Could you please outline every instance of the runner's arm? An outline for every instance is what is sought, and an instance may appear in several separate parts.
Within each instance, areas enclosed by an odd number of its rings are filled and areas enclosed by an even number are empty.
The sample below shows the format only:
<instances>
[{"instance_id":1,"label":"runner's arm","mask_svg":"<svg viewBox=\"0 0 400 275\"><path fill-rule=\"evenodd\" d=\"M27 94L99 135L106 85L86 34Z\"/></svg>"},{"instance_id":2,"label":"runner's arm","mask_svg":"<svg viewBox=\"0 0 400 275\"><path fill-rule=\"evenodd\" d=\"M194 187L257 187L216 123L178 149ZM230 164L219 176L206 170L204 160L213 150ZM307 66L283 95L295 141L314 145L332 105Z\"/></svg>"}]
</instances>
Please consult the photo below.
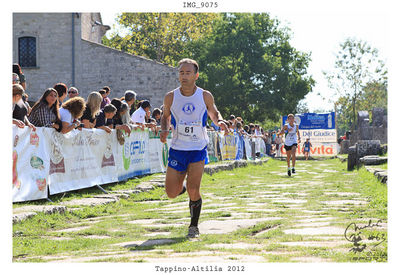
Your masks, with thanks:
<instances>
[{"instance_id":1,"label":"runner's arm","mask_svg":"<svg viewBox=\"0 0 400 275\"><path fill-rule=\"evenodd\" d=\"M218 111L214 101L214 97L212 95L209 91L204 91L203 94L204 101L206 105L208 114L210 118L214 123L214 124L219 126L225 133L226 135L228 132L228 128L226 125L223 121L223 119L219 111Z\"/></svg>"},{"instance_id":2,"label":"runner's arm","mask_svg":"<svg viewBox=\"0 0 400 275\"><path fill-rule=\"evenodd\" d=\"M283 135L286 130L287 130L287 126L285 125L284 125L281 130L279 134L282 135Z\"/></svg>"},{"instance_id":3,"label":"runner's arm","mask_svg":"<svg viewBox=\"0 0 400 275\"><path fill-rule=\"evenodd\" d=\"M298 126L297 127L297 131L298 141L300 144L301 141L300 134Z\"/></svg>"},{"instance_id":4,"label":"runner's arm","mask_svg":"<svg viewBox=\"0 0 400 275\"><path fill-rule=\"evenodd\" d=\"M166 94L164 100L163 106L163 110L160 123L161 124L160 137L160 142L165 143L167 139L169 132L170 127L171 113L170 109L172 104L173 98L173 92L171 91Z\"/></svg>"}]
</instances>

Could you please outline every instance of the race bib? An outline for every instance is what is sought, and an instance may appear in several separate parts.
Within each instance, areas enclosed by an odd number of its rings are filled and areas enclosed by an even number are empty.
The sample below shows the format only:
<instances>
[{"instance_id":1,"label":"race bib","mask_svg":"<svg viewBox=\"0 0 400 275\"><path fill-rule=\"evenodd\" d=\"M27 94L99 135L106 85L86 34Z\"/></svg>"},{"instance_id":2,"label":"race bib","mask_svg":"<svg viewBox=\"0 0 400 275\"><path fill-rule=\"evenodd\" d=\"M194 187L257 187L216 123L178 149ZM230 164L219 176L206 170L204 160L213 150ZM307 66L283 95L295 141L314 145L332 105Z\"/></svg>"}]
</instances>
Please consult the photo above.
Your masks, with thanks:
<instances>
[{"instance_id":1,"label":"race bib","mask_svg":"<svg viewBox=\"0 0 400 275\"><path fill-rule=\"evenodd\" d=\"M179 139L183 141L192 142L196 142L200 140L203 134L203 128L201 124L201 121L195 122L191 122L191 123L180 121L177 128L178 136Z\"/></svg>"}]
</instances>

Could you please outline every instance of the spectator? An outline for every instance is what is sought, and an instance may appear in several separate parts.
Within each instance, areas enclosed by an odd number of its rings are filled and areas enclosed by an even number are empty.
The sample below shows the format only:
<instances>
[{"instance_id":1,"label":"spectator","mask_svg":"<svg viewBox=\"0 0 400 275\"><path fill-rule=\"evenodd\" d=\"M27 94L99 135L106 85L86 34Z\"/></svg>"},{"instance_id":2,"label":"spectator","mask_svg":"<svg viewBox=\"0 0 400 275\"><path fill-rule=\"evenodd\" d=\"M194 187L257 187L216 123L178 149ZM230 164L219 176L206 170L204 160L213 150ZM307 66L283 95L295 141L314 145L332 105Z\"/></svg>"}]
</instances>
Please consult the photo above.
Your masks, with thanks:
<instances>
[{"instance_id":1,"label":"spectator","mask_svg":"<svg viewBox=\"0 0 400 275\"><path fill-rule=\"evenodd\" d=\"M158 133L158 131L156 119L152 118L151 117L148 121L148 128L152 131L157 135Z\"/></svg>"},{"instance_id":2,"label":"spectator","mask_svg":"<svg viewBox=\"0 0 400 275\"><path fill-rule=\"evenodd\" d=\"M250 123L249 126L249 133L250 135L254 135L255 131L255 127L254 124Z\"/></svg>"},{"instance_id":3,"label":"spectator","mask_svg":"<svg viewBox=\"0 0 400 275\"><path fill-rule=\"evenodd\" d=\"M132 114L131 118L133 122L142 126L142 127L145 126L146 122L146 114L150 113L150 109L151 107L149 101L145 100L144 100L140 102L140 107Z\"/></svg>"},{"instance_id":4,"label":"spectator","mask_svg":"<svg viewBox=\"0 0 400 275\"><path fill-rule=\"evenodd\" d=\"M157 126L160 126L161 117L162 111L161 113L161 109L157 108L155 108L152 113L152 117L155 121Z\"/></svg>"},{"instance_id":5,"label":"spectator","mask_svg":"<svg viewBox=\"0 0 400 275\"><path fill-rule=\"evenodd\" d=\"M12 84L20 84L20 82L18 74L14 73L13 72L12 80Z\"/></svg>"},{"instance_id":6,"label":"spectator","mask_svg":"<svg viewBox=\"0 0 400 275\"><path fill-rule=\"evenodd\" d=\"M32 129L34 131L36 130L35 126L29 122L28 118L27 117L28 113L28 109L24 102L23 102L22 98L24 90L22 86L19 84L13 84L13 115L12 113L13 120L13 124L17 125L18 127L22 128L26 125Z\"/></svg>"},{"instance_id":7,"label":"spectator","mask_svg":"<svg viewBox=\"0 0 400 275\"><path fill-rule=\"evenodd\" d=\"M53 88L57 91L58 95L59 106L61 106L63 102L67 95L67 90L68 90L67 86L63 83L56 83Z\"/></svg>"},{"instance_id":8,"label":"spectator","mask_svg":"<svg viewBox=\"0 0 400 275\"><path fill-rule=\"evenodd\" d=\"M28 116L30 113L32 108L31 107L29 104L28 100L29 96L28 94L24 93L23 92L22 99L28 110Z\"/></svg>"},{"instance_id":9,"label":"spectator","mask_svg":"<svg viewBox=\"0 0 400 275\"><path fill-rule=\"evenodd\" d=\"M104 129L107 133L111 133L111 132L113 128L113 118L117 112L117 108L113 105L111 104L107 104L99 113L96 119L96 121L95 128Z\"/></svg>"},{"instance_id":10,"label":"spectator","mask_svg":"<svg viewBox=\"0 0 400 275\"><path fill-rule=\"evenodd\" d=\"M113 125L115 130L116 128L117 132L117 138L120 144L123 145L124 143L124 139L123 134L121 130L124 130L129 135L131 131L131 129L128 125L123 123L122 118L124 114L128 112L128 104L124 103L122 103L119 99L115 98L111 101L111 104L115 106L117 110L116 113L113 118Z\"/></svg>"},{"instance_id":11,"label":"spectator","mask_svg":"<svg viewBox=\"0 0 400 275\"><path fill-rule=\"evenodd\" d=\"M106 104L110 104L111 102L110 97L109 99L110 92L110 88L108 86L104 86L101 90L104 90L105 92L104 97L103 95L102 109Z\"/></svg>"},{"instance_id":12,"label":"spectator","mask_svg":"<svg viewBox=\"0 0 400 275\"><path fill-rule=\"evenodd\" d=\"M250 127L248 125L244 125L243 129L246 133L248 135L250 131Z\"/></svg>"},{"instance_id":13,"label":"spectator","mask_svg":"<svg viewBox=\"0 0 400 275\"><path fill-rule=\"evenodd\" d=\"M237 121L235 115L231 114L233 115L230 115L228 122L229 120L231 127L228 128L232 129L232 131L236 131L237 129L236 130L236 125Z\"/></svg>"},{"instance_id":14,"label":"spectator","mask_svg":"<svg viewBox=\"0 0 400 275\"><path fill-rule=\"evenodd\" d=\"M110 91L110 87L108 86L104 86L102 89L106 91L106 94L109 99Z\"/></svg>"},{"instance_id":15,"label":"spectator","mask_svg":"<svg viewBox=\"0 0 400 275\"><path fill-rule=\"evenodd\" d=\"M272 146L271 141L271 134L268 132L265 133L266 140L265 138L266 150L267 155L271 156L271 150Z\"/></svg>"},{"instance_id":16,"label":"spectator","mask_svg":"<svg viewBox=\"0 0 400 275\"><path fill-rule=\"evenodd\" d=\"M19 64L15 63L13 65L13 73L17 74L18 76L19 81L18 85L19 83L23 88L25 92L26 89L26 80L25 76L22 72L22 70Z\"/></svg>"},{"instance_id":17,"label":"spectator","mask_svg":"<svg viewBox=\"0 0 400 275\"><path fill-rule=\"evenodd\" d=\"M101 89L100 91L99 89L99 92L101 95L103 99L102 100L101 105L101 109L102 109L106 106L104 105L111 104L111 102L109 98L107 98L107 95L105 90Z\"/></svg>"},{"instance_id":18,"label":"spectator","mask_svg":"<svg viewBox=\"0 0 400 275\"><path fill-rule=\"evenodd\" d=\"M254 134L257 136L261 136L262 134L260 128L261 127L257 124L255 124Z\"/></svg>"},{"instance_id":19,"label":"spectator","mask_svg":"<svg viewBox=\"0 0 400 275\"><path fill-rule=\"evenodd\" d=\"M100 110L100 105L102 101L102 96L97 92L95 91L90 93L87 99L85 111L83 113L81 120L82 123L84 128L94 128L96 123L96 116L99 114Z\"/></svg>"},{"instance_id":20,"label":"spectator","mask_svg":"<svg viewBox=\"0 0 400 275\"><path fill-rule=\"evenodd\" d=\"M276 136L275 140L276 152L276 156L279 157L281 156L281 150L282 138L280 134L278 133Z\"/></svg>"},{"instance_id":21,"label":"spectator","mask_svg":"<svg viewBox=\"0 0 400 275\"><path fill-rule=\"evenodd\" d=\"M79 96L79 92L77 88L75 87L70 87L68 90L68 97L71 98L78 96Z\"/></svg>"},{"instance_id":22,"label":"spectator","mask_svg":"<svg viewBox=\"0 0 400 275\"><path fill-rule=\"evenodd\" d=\"M130 116L130 112L133 107L136 100L136 94L134 91L128 90L127 90L123 98L122 102L127 104L128 106L128 111L123 114L122 119L123 124L125 124L130 125L134 123L131 118Z\"/></svg>"},{"instance_id":23,"label":"spectator","mask_svg":"<svg viewBox=\"0 0 400 275\"><path fill-rule=\"evenodd\" d=\"M242 123L237 119L238 122L236 124L237 132L241 135L245 134L243 133L244 131L242 127Z\"/></svg>"},{"instance_id":24,"label":"spectator","mask_svg":"<svg viewBox=\"0 0 400 275\"><path fill-rule=\"evenodd\" d=\"M59 110L58 94L56 90L52 88L48 88L40 98L34 105L29 115L29 120L34 126L39 127L52 127L56 129L56 130L60 132L62 128L62 124L60 119Z\"/></svg>"},{"instance_id":25,"label":"spectator","mask_svg":"<svg viewBox=\"0 0 400 275\"><path fill-rule=\"evenodd\" d=\"M74 129L80 127L78 126L83 126L77 118L81 118L86 107L84 99L81 97L74 97L74 98L67 100L62 106L59 111L60 115L60 118L62 122L62 128L61 132L64 134L69 132Z\"/></svg>"}]
</instances>

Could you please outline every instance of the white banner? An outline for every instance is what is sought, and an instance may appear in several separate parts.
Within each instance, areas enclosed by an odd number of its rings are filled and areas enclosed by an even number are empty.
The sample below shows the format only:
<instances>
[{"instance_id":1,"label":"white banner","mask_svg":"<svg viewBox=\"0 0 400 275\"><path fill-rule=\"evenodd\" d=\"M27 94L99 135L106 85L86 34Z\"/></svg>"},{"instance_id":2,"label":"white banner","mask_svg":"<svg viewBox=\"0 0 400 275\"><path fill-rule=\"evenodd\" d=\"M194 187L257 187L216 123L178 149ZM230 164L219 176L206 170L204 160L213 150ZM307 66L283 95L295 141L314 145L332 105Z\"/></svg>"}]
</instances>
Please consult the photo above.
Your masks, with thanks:
<instances>
[{"instance_id":1,"label":"white banner","mask_svg":"<svg viewBox=\"0 0 400 275\"><path fill-rule=\"evenodd\" d=\"M306 142L306 138L310 138L310 142L313 143L326 143L337 142L337 138L336 131L335 129L319 129L307 130L303 130L299 130L302 142Z\"/></svg>"},{"instance_id":2,"label":"white banner","mask_svg":"<svg viewBox=\"0 0 400 275\"><path fill-rule=\"evenodd\" d=\"M245 150L247 160L253 159L252 158L251 141L251 140L252 139L246 136L244 136L244 140Z\"/></svg>"},{"instance_id":3,"label":"white banner","mask_svg":"<svg viewBox=\"0 0 400 275\"><path fill-rule=\"evenodd\" d=\"M90 129L74 130L66 134L62 134L52 129L45 129L45 136L50 140L49 157L50 155L49 176L49 188L50 194L55 194L68 191L80 189L117 181L116 157L117 149L117 144L115 129L110 133L100 129Z\"/></svg>"},{"instance_id":4,"label":"white banner","mask_svg":"<svg viewBox=\"0 0 400 275\"><path fill-rule=\"evenodd\" d=\"M148 174L150 173L151 169L150 170L149 137L148 130L146 129L143 131L137 128L137 130L132 131L129 137L126 137L124 145L122 146L118 144L118 158L117 162L118 172L118 180L120 181L137 176L137 175Z\"/></svg>"},{"instance_id":5,"label":"white banner","mask_svg":"<svg viewBox=\"0 0 400 275\"><path fill-rule=\"evenodd\" d=\"M167 143L164 144L160 142L160 138L159 135L155 135L152 131L149 131L149 149L150 173L166 172L167 167L168 163L168 156L169 146L171 142L171 138L170 135L167 139Z\"/></svg>"},{"instance_id":6,"label":"white banner","mask_svg":"<svg viewBox=\"0 0 400 275\"><path fill-rule=\"evenodd\" d=\"M43 138L43 128L39 128L34 132L28 127L21 129L14 125L13 126L13 148L12 157L13 161L12 172L12 198L13 202L19 202L29 200L37 200L49 197L47 189L49 160L47 151L48 145L47 141Z\"/></svg>"},{"instance_id":7,"label":"white banner","mask_svg":"<svg viewBox=\"0 0 400 275\"><path fill-rule=\"evenodd\" d=\"M50 194L55 194L123 180L139 175L166 171L169 145L171 141L170 135L166 144L160 142L159 137L147 130L143 131L139 130L133 131L129 137L125 137L124 146L118 143L115 129L110 134L100 129L90 129L74 130L66 134L59 133L53 129L37 127L36 132L32 132L27 126L23 130L13 125L13 202L26 201L48 198L48 188Z\"/></svg>"}]
</instances>

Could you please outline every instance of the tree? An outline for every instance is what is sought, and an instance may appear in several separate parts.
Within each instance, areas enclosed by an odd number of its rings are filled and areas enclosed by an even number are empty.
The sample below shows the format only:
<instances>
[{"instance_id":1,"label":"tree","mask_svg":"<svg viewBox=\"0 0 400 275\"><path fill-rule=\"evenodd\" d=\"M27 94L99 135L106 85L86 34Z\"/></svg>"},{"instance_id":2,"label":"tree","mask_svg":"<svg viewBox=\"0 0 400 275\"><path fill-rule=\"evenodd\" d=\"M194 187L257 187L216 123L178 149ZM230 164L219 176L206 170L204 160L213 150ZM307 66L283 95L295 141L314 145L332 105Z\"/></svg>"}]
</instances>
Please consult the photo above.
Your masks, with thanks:
<instances>
[{"instance_id":1,"label":"tree","mask_svg":"<svg viewBox=\"0 0 400 275\"><path fill-rule=\"evenodd\" d=\"M123 13L118 16L118 24L127 30L128 34L122 37L117 33L114 33L110 39L103 37L103 44L126 52L141 56L174 66L176 66L182 55L182 51L187 43L197 39L211 31L212 21L219 16L215 13Z\"/></svg>"},{"instance_id":2,"label":"tree","mask_svg":"<svg viewBox=\"0 0 400 275\"><path fill-rule=\"evenodd\" d=\"M355 128L356 114L364 90L373 83L379 83L384 84L387 80L387 70L383 61L379 59L377 49L373 48L365 42L349 38L340 45L340 49L336 56L335 68L333 72L323 72L328 81L330 87L333 88L340 97L336 103L337 108L339 108L338 114L346 116L341 120L347 125L351 125L352 130ZM349 112L352 116L347 116Z\"/></svg>"},{"instance_id":3,"label":"tree","mask_svg":"<svg viewBox=\"0 0 400 275\"><path fill-rule=\"evenodd\" d=\"M266 13L254 14L237 14L225 13L213 22L212 32L189 44L186 54L199 62L200 70L199 85L213 92L217 106L224 116L232 114L243 117L248 121L257 121L261 122L267 119L275 121L283 114L294 112L298 103L312 88L314 81L307 73L307 69L310 59L310 55L298 51L290 45L288 29L279 28L279 21L271 18Z\"/></svg>"}]
</instances>

